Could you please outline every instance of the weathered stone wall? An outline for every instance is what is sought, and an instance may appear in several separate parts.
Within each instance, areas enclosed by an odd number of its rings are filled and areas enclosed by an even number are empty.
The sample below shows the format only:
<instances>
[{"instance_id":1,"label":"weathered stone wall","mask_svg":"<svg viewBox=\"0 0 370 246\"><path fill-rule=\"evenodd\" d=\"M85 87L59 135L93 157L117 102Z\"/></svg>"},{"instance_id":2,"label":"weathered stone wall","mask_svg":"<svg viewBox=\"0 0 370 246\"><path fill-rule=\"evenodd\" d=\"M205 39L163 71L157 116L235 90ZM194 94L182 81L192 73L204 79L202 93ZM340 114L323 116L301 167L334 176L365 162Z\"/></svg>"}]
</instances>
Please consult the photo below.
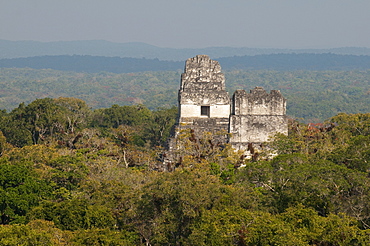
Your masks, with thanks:
<instances>
[{"instance_id":1,"label":"weathered stone wall","mask_svg":"<svg viewBox=\"0 0 370 246\"><path fill-rule=\"evenodd\" d=\"M204 90L206 89L201 90L195 89L192 86L192 89L187 89L180 91L179 96L179 102L182 106L183 104L204 105L230 105L230 99L228 93L225 91L220 91Z\"/></svg>"},{"instance_id":2,"label":"weathered stone wall","mask_svg":"<svg viewBox=\"0 0 370 246\"><path fill-rule=\"evenodd\" d=\"M181 121L182 123L189 122L189 119L186 118L200 118L209 117L201 115L201 107L197 105L187 104L189 105L180 105L181 117ZM210 118L227 118L230 114L230 106L228 105L211 105L210 108ZM208 104L203 104L206 105Z\"/></svg>"},{"instance_id":3,"label":"weathered stone wall","mask_svg":"<svg viewBox=\"0 0 370 246\"><path fill-rule=\"evenodd\" d=\"M229 131L231 134L230 141L233 145L238 143L242 143L246 144L251 143L260 143L268 141L270 137L277 133L288 134L287 123L287 117L285 116L253 115L230 115L230 126Z\"/></svg>"},{"instance_id":4,"label":"weathered stone wall","mask_svg":"<svg viewBox=\"0 0 370 246\"><path fill-rule=\"evenodd\" d=\"M237 115L286 115L286 100L278 90L272 90L269 94L261 87L257 87L248 93L243 90L238 90L233 94L232 114Z\"/></svg>"},{"instance_id":5,"label":"weathered stone wall","mask_svg":"<svg viewBox=\"0 0 370 246\"><path fill-rule=\"evenodd\" d=\"M229 119L225 118L192 118L192 123L190 124L183 124L179 125L180 130L185 129L189 129L189 128L193 129L196 134L200 134L202 132L210 132L214 134L217 134L221 132L226 133L228 132L229 123ZM226 138L225 141L227 140Z\"/></svg>"},{"instance_id":6,"label":"weathered stone wall","mask_svg":"<svg viewBox=\"0 0 370 246\"><path fill-rule=\"evenodd\" d=\"M262 87L257 87L248 93L243 90L238 90L233 94L232 109L232 113L230 116L229 133L231 133L230 142L235 149L247 150L249 143L254 144L259 144L267 141L276 133L288 134L288 129L286 111L286 100L279 91L273 90L268 94Z\"/></svg>"},{"instance_id":7,"label":"weathered stone wall","mask_svg":"<svg viewBox=\"0 0 370 246\"><path fill-rule=\"evenodd\" d=\"M213 87L213 89L220 90L225 90L225 78L223 73L221 73L221 67L218 62L219 61L212 60L206 55L198 55L195 57L187 59L185 66L184 72L181 77L182 84L180 89L182 90L189 86L191 90L190 83L196 83L196 86L205 86L204 88L212 89L212 87L209 87L209 84L203 84L198 82L207 82L207 83L211 82L215 85L220 85L220 87Z\"/></svg>"}]
</instances>

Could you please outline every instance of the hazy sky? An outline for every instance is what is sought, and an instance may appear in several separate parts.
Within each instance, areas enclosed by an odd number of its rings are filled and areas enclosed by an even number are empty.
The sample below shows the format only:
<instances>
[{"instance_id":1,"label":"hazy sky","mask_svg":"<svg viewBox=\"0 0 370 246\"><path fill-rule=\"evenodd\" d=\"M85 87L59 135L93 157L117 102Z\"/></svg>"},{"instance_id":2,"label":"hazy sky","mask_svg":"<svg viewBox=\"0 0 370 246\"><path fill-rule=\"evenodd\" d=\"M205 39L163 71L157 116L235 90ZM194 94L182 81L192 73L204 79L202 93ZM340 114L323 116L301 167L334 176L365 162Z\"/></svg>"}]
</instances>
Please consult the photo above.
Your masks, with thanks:
<instances>
[{"instance_id":1,"label":"hazy sky","mask_svg":"<svg viewBox=\"0 0 370 246\"><path fill-rule=\"evenodd\" d=\"M161 47L188 48L196 48L216 46L224 46L272 48L329 48L349 46L370 47L370 0L2 0L1 0L0 1L0 39L16 40L57 41L86 40L105 40L115 42L143 42Z\"/></svg>"}]
</instances>

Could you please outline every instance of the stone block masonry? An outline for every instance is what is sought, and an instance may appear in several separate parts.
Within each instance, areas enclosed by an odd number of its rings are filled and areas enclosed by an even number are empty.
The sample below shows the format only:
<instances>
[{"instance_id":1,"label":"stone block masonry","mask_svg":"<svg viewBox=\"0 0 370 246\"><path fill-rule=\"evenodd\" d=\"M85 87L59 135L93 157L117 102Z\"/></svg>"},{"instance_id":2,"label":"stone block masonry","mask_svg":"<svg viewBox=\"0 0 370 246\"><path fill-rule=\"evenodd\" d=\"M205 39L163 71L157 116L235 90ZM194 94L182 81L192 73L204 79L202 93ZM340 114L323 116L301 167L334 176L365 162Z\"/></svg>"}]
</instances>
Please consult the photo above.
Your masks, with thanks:
<instances>
[{"instance_id":1,"label":"stone block masonry","mask_svg":"<svg viewBox=\"0 0 370 246\"><path fill-rule=\"evenodd\" d=\"M286 113L286 100L278 90L272 90L269 94L262 87L257 87L248 93L243 90L237 90L233 95L231 112L229 126L229 133L232 133L229 141L236 150L248 150L248 144L258 145L268 141L273 134L278 133L288 134L287 118Z\"/></svg>"},{"instance_id":2,"label":"stone block masonry","mask_svg":"<svg viewBox=\"0 0 370 246\"><path fill-rule=\"evenodd\" d=\"M207 55L199 55L186 61L185 70L181 77L181 82L178 101L179 101L179 107L178 130L189 128L192 128L195 132L202 131L208 131L213 133L221 130L228 131L229 126L230 106L230 98L228 93L225 89L225 77L218 62L210 59Z\"/></svg>"},{"instance_id":3,"label":"stone block masonry","mask_svg":"<svg viewBox=\"0 0 370 246\"><path fill-rule=\"evenodd\" d=\"M264 142L268 141L269 137L277 133L288 134L287 118L286 113L286 100L278 90L273 90L269 93L260 87L256 87L248 93L243 90L237 90L231 100L225 86L225 77L218 62L210 59L207 55L197 55L196 57L190 58L186 61L184 72L181 77L180 89L178 95L179 109L179 113L174 136L170 142L169 150L167 164L174 155L170 153L176 149L176 136L181 130L190 128L195 135L200 134L203 132L208 132L215 133L223 131L226 133L230 133L228 137L218 139L218 141L225 142L229 142L233 148L244 151L247 156L251 156L248 152L252 145L260 146Z\"/></svg>"}]
</instances>

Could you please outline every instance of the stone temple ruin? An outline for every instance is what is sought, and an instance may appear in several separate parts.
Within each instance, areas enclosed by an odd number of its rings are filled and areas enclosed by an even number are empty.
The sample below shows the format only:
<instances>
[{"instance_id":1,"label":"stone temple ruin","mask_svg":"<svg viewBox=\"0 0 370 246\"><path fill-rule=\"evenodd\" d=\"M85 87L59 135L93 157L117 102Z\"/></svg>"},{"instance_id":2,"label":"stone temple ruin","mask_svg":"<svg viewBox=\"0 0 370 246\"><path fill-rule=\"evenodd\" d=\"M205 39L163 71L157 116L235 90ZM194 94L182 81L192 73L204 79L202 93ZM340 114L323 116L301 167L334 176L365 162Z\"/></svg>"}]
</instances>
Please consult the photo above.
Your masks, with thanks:
<instances>
[{"instance_id":1,"label":"stone temple ruin","mask_svg":"<svg viewBox=\"0 0 370 246\"><path fill-rule=\"evenodd\" d=\"M219 140L224 142L228 142L237 150L243 150L246 154L250 156L249 150L252 145L257 146L267 141L270 136L277 132L287 134L288 132L286 109L286 100L278 90L272 90L269 94L262 87L257 87L248 93L243 90L237 90L231 100L225 88L225 77L218 62L210 59L207 55L197 55L196 57L190 58L186 61L185 70L181 77L181 84L178 96L179 98L179 114L176 126L175 135L169 145L169 152L175 150L176 146L176 136L181 130L191 128L195 134L206 131L214 133L222 131L229 133L229 136Z\"/></svg>"}]
</instances>

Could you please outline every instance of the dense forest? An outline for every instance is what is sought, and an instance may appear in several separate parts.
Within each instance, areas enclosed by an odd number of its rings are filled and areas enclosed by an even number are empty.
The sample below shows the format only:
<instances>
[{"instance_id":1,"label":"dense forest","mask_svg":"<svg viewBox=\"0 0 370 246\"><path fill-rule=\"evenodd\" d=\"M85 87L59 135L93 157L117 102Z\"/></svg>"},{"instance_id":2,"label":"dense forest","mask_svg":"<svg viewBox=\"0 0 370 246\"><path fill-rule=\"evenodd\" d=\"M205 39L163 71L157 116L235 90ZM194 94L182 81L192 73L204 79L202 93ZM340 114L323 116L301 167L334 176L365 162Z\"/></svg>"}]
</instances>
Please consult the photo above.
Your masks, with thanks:
<instances>
[{"instance_id":1,"label":"dense forest","mask_svg":"<svg viewBox=\"0 0 370 246\"><path fill-rule=\"evenodd\" d=\"M177 150L179 159L171 172L162 171L161 155L177 113L176 108L150 110L143 105L115 106L92 110L82 99L61 97L37 99L27 104L22 104L8 112L2 111L0 117L0 245L222 245L370 245L370 193L369 174L370 114L339 114L328 119L322 124L304 124L294 120L289 120L289 135L271 135L271 139L253 160L243 159L241 153L233 151L228 144L219 145L208 133L194 137L191 132L181 132L179 136L183 146ZM266 158L273 148L276 155L273 159Z\"/></svg>"},{"instance_id":2,"label":"dense forest","mask_svg":"<svg viewBox=\"0 0 370 246\"><path fill-rule=\"evenodd\" d=\"M237 89L249 90L259 85L268 90L279 89L287 99L287 113L289 117L289 136L276 134L247 160L242 153L233 150L229 144L220 144L209 132L197 137L185 130L178 135L181 146L176 151L177 160L169 166L163 164L167 140L173 130L177 113L177 95L182 70L173 68L163 71L97 72L67 71L25 68L0 68L0 245L14 246L19 245L230 245L370 245L370 112L370 70L360 67L334 70L342 65L333 61L331 70L301 70L307 63L297 64L296 69L286 70L284 61L274 60L274 55L269 55L276 69L259 67L258 61L253 61L255 67L250 69L247 56L229 69L220 61L225 73L227 89L231 95ZM150 63L161 61L141 59L142 63L152 67ZM71 56L78 61L92 57ZM74 62L75 67L83 66L83 62ZM120 58L113 58L114 63L119 64ZM325 58L338 58L329 54ZM127 59L136 63L141 60ZM163 62L163 66L174 64ZM129 69L140 69L134 65Z\"/></svg>"},{"instance_id":3,"label":"dense forest","mask_svg":"<svg viewBox=\"0 0 370 246\"><path fill-rule=\"evenodd\" d=\"M106 72L96 73L82 73L44 69L16 68L0 68L0 109L12 110L23 102L27 104L38 98L76 97L83 100L93 109L110 107L115 104L122 106L127 105L143 104L152 110L162 107L170 108L177 105L177 95L182 70L115 74ZM287 71L261 70L225 70L226 82L227 89L231 95L237 89L244 89L248 91L257 86L261 86L268 90L279 89L287 100L287 114L291 117L307 123L314 122L321 122L339 113L369 113L370 97L370 70L330 71L309 71L305 70Z\"/></svg>"},{"instance_id":4,"label":"dense forest","mask_svg":"<svg viewBox=\"0 0 370 246\"><path fill-rule=\"evenodd\" d=\"M133 58L108 57L90 56L84 56L74 55L72 56L63 55L59 56L50 56L28 57L24 58L2 59L0 61L0 67L9 68L22 68L45 69L52 69L64 71L84 72L91 73L105 72L120 73L131 73L149 71L175 71L183 67L184 62L165 61L161 61L157 59Z\"/></svg>"}]
</instances>

